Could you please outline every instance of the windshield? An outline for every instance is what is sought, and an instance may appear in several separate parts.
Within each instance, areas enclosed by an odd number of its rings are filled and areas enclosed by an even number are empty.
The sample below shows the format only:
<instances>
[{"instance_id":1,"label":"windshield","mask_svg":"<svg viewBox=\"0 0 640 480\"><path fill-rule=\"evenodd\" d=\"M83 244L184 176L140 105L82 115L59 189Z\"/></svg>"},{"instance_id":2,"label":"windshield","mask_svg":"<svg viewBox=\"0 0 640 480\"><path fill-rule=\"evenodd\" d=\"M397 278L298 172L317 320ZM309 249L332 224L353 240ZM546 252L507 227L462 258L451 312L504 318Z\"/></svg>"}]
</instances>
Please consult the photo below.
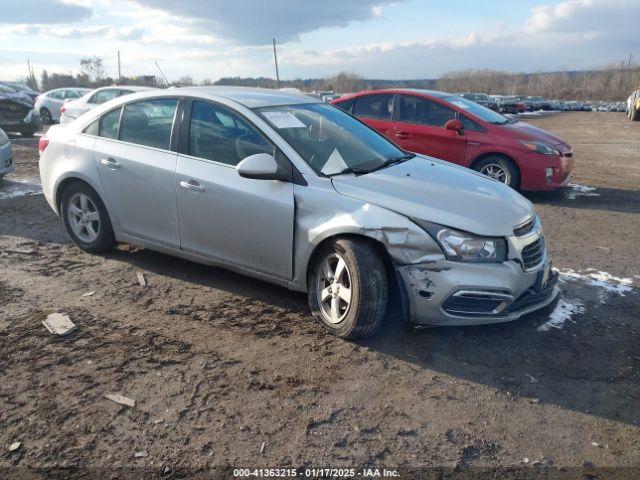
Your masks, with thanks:
<instances>
[{"instance_id":1,"label":"windshield","mask_svg":"<svg viewBox=\"0 0 640 480\"><path fill-rule=\"evenodd\" d=\"M386 166L397 160L407 159L412 157L382 136L341 110L331 105L315 103L307 104L259 108L255 111L276 130L317 173L332 175L343 173L366 173Z\"/></svg>"},{"instance_id":2,"label":"windshield","mask_svg":"<svg viewBox=\"0 0 640 480\"><path fill-rule=\"evenodd\" d=\"M494 111L467 99L460 97L450 96L441 98L441 100L448 102L457 107L489 123L500 125L501 124L516 123L516 121Z\"/></svg>"}]
</instances>

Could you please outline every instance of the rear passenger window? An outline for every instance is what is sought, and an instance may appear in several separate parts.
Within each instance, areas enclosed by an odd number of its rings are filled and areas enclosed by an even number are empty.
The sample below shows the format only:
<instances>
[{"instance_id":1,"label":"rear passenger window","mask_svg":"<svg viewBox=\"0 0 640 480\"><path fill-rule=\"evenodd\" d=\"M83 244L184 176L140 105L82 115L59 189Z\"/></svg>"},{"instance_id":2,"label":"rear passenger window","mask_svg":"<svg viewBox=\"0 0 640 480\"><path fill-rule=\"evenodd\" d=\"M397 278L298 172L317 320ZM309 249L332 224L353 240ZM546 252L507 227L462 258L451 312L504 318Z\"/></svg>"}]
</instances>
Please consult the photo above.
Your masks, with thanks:
<instances>
[{"instance_id":1,"label":"rear passenger window","mask_svg":"<svg viewBox=\"0 0 640 480\"><path fill-rule=\"evenodd\" d=\"M89 103L100 104L110 100L116 97L118 91L114 89L108 89L100 91L93 95L89 101Z\"/></svg>"},{"instance_id":2,"label":"rear passenger window","mask_svg":"<svg viewBox=\"0 0 640 480\"><path fill-rule=\"evenodd\" d=\"M193 101L189 134L189 155L235 166L242 160L251 155L259 153L266 153L273 154L274 150L273 146L262 137L247 121L225 109L208 102Z\"/></svg>"},{"instance_id":3,"label":"rear passenger window","mask_svg":"<svg viewBox=\"0 0 640 480\"><path fill-rule=\"evenodd\" d=\"M121 108L120 107L105 114L99 119L98 134L101 137L113 139L117 139L118 135L118 126L120 117Z\"/></svg>"},{"instance_id":4,"label":"rear passenger window","mask_svg":"<svg viewBox=\"0 0 640 480\"><path fill-rule=\"evenodd\" d=\"M126 104L123 111L121 124L118 138L122 141L166 150L170 150L171 135L174 118L178 100L171 98L162 98L160 99L147 100Z\"/></svg>"},{"instance_id":5,"label":"rear passenger window","mask_svg":"<svg viewBox=\"0 0 640 480\"><path fill-rule=\"evenodd\" d=\"M382 95L368 95L357 98L354 109L354 115L359 117L383 120L390 120L393 108L393 95L384 94Z\"/></svg>"},{"instance_id":6,"label":"rear passenger window","mask_svg":"<svg viewBox=\"0 0 640 480\"><path fill-rule=\"evenodd\" d=\"M409 123L413 123L428 126L443 127L448 120L456 118L456 112L450 108L428 99L414 96L402 95L401 100L400 121Z\"/></svg>"}]
</instances>

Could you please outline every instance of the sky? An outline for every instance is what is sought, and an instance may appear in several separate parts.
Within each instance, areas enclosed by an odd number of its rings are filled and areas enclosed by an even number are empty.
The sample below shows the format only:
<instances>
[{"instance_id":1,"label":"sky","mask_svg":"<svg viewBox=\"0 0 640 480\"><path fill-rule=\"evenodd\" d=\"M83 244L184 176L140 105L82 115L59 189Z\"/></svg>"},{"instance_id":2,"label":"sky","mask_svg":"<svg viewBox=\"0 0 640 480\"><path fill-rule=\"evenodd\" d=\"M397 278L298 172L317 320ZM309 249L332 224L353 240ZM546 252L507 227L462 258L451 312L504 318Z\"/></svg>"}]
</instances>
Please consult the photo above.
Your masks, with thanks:
<instances>
[{"instance_id":1,"label":"sky","mask_svg":"<svg viewBox=\"0 0 640 480\"><path fill-rule=\"evenodd\" d=\"M28 58L38 78L44 68L49 72L78 72L81 58L94 55L103 57L108 75L117 76L117 51L121 51L122 75L157 75L156 60L171 82L187 74L198 81L233 76L275 76L271 40L277 39L280 76L285 79L326 77L346 70L368 78L387 79L435 78L452 71L483 68L526 72L587 69L625 61L632 52L635 59L640 58L640 0L516 0L508 1L484 0L231 0L0 0L0 78L8 80L26 77Z\"/></svg>"}]
</instances>

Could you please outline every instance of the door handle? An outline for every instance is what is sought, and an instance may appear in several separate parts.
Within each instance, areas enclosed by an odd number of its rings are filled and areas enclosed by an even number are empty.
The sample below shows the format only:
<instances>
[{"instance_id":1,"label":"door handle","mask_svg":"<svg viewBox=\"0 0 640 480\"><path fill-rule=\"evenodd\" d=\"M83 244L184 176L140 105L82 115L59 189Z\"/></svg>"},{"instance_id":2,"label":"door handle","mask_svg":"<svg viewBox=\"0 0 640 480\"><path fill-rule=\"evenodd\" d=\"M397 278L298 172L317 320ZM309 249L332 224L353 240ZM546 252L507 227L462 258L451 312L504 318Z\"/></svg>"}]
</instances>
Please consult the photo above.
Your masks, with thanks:
<instances>
[{"instance_id":1,"label":"door handle","mask_svg":"<svg viewBox=\"0 0 640 480\"><path fill-rule=\"evenodd\" d=\"M205 189L200 183L194 180L191 180L187 181L180 181L179 185L181 187L191 191L200 192L204 191Z\"/></svg>"},{"instance_id":2,"label":"door handle","mask_svg":"<svg viewBox=\"0 0 640 480\"><path fill-rule=\"evenodd\" d=\"M110 158L105 158L100 160L101 164L113 169L121 168L120 167L121 165L117 163L116 159Z\"/></svg>"},{"instance_id":3,"label":"door handle","mask_svg":"<svg viewBox=\"0 0 640 480\"><path fill-rule=\"evenodd\" d=\"M398 132L396 132L395 135L398 138L405 139L410 138L410 134L406 132L400 131Z\"/></svg>"}]
</instances>

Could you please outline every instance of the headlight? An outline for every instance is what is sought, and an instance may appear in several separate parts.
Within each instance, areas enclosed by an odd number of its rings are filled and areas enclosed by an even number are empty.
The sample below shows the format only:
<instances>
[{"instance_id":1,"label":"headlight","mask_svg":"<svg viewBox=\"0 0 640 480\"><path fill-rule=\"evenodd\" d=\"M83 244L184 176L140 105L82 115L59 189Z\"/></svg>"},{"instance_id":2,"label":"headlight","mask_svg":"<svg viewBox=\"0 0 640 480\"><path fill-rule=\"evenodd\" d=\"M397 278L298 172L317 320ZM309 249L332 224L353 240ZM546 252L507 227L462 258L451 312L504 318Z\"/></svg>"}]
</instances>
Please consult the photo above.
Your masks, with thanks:
<instances>
[{"instance_id":1,"label":"headlight","mask_svg":"<svg viewBox=\"0 0 640 480\"><path fill-rule=\"evenodd\" d=\"M555 147L549 144L543 142L535 141L520 141L520 143L529 149L537 153L547 155L561 155L560 151Z\"/></svg>"},{"instance_id":2,"label":"headlight","mask_svg":"<svg viewBox=\"0 0 640 480\"><path fill-rule=\"evenodd\" d=\"M507 249L506 240L499 238L483 237L417 219L412 219L435 239L442 249L447 259L456 261L480 263L500 263L506 261L507 257Z\"/></svg>"}]
</instances>

